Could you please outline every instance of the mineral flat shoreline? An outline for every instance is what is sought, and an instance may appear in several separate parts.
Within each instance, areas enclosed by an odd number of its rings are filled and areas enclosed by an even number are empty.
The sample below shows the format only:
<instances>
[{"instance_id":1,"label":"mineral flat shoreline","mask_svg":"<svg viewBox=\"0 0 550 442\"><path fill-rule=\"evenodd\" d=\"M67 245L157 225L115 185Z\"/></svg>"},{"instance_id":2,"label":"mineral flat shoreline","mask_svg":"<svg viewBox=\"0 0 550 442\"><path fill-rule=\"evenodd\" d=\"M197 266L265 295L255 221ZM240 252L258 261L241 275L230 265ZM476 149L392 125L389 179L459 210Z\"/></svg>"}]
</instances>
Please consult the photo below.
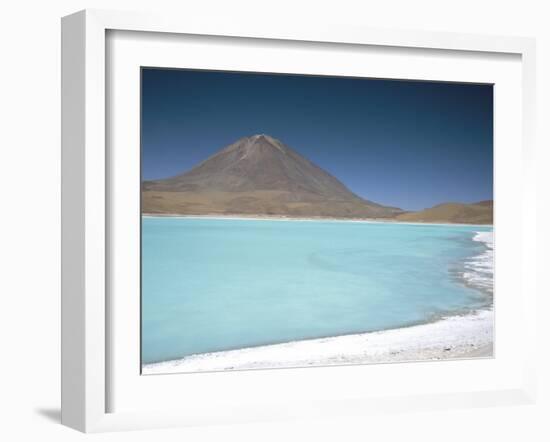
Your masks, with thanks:
<instances>
[{"instance_id":1,"label":"mineral flat shoreline","mask_svg":"<svg viewBox=\"0 0 550 442\"><path fill-rule=\"evenodd\" d=\"M490 308L463 315L444 317L434 322L394 329L366 333L297 341L232 350L193 355L174 360L142 365L142 374L160 374L277 368L285 368L313 366L405 362L493 357L494 312Z\"/></svg>"},{"instance_id":2,"label":"mineral flat shoreline","mask_svg":"<svg viewBox=\"0 0 550 442\"><path fill-rule=\"evenodd\" d=\"M402 221L389 218L345 218L323 217L292 217L280 215L257 215L237 214L233 215L225 214L198 215L186 214L151 213L142 212L141 216L146 217L200 219L218 219L241 220L256 220L260 221L264 220L273 221L324 221L347 222L382 223L394 224L415 225L451 225L477 227L493 227L493 224L476 224L464 223L436 222Z\"/></svg>"}]
</instances>

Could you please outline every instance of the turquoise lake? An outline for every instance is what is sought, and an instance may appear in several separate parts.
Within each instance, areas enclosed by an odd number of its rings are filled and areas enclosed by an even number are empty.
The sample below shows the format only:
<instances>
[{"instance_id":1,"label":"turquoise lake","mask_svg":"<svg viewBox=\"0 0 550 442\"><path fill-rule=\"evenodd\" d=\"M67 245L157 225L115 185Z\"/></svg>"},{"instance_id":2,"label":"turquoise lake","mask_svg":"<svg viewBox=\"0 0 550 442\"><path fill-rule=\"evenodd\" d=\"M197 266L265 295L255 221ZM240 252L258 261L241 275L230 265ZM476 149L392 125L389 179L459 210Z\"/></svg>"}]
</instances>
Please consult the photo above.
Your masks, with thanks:
<instances>
[{"instance_id":1,"label":"turquoise lake","mask_svg":"<svg viewBox=\"0 0 550 442\"><path fill-rule=\"evenodd\" d=\"M464 283L460 276L465 261L484 252L486 244L472 239L477 232L492 231L492 227L325 221L292 221L142 217L142 364L180 358L192 354L400 327L432 320L439 316L481 308L492 302L491 296Z\"/></svg>"}]
</instances>

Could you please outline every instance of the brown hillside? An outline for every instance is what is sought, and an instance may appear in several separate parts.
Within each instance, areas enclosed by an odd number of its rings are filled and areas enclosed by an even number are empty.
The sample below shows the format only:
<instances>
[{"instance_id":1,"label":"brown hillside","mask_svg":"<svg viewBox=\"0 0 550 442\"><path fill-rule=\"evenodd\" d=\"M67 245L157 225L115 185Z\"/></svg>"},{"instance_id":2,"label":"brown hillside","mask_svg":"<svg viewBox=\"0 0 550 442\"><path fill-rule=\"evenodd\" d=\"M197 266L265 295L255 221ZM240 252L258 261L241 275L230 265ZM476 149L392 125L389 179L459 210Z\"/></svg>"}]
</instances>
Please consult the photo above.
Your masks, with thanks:
<instances>
[{"instance_id":1,"label":"brown hillside","mask_svg":"<svg viewBox=\"0 0 550 442\"><path fill-rule=\"evenodd\" d=\"M493 224L493 200L470 204L454 203L446 203L437 205L431 208L420 211L400 214L396 216L396 220L400 221L421 222L465 223L468 224Z\"/></svg>"},{"instance_id":2,"label":"brown hillside","mask_svg":"<svg viewBox=\"0 0 550 442\"><path fill-rule=\"evenodd\" d=\"M243 138L224 148L189 171L167 179L142 182L142 212L148 213L197 214L263 214L287 216L311 216L377 218L387 218L403 212L399 209L385 206L363 199L349 190L343 183L281 142L267 135L256 135Z\"/></svg>"}]
</instances>

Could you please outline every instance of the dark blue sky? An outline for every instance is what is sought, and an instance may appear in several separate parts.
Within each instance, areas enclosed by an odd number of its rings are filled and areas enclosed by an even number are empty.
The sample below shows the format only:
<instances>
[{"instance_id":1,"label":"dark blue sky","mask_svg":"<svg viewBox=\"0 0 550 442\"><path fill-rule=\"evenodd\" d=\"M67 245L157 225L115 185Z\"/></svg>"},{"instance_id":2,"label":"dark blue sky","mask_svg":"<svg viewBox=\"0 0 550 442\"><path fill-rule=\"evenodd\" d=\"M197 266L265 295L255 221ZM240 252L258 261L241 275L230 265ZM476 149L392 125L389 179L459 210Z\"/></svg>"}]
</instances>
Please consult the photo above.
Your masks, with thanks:
<instances>
[{"instance_id":1,"label":"dark blue sky","mask_svg":"<svg viewBox=\"0 0 550 442\"><path fill-rule=\"evenodd\" d=\"M493 89L491 85L405 81L332 77L280 75L156 69L142 69L142 174L144 179L164 178L186 171L220 149L244 136L265 133L279 139L339 179L354 192L369 200L410 210L422 209L443 202L472 202L493 198Z\"/></svg>"}]
</instances>

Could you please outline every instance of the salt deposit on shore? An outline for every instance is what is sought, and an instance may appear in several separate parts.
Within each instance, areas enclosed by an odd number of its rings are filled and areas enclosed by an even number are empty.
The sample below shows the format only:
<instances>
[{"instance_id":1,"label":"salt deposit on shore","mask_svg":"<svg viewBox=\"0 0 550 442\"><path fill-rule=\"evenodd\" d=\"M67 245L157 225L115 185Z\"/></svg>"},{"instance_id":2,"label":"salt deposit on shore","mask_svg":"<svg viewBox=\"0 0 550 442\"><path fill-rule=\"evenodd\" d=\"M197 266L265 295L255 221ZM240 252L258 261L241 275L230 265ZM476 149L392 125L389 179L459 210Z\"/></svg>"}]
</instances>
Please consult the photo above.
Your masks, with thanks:
<instances>
[{"instance_id":1,"label":"salt deposit on shore","mask_svg":"<svg viewBox=\"0 0 550 442\"><path fill-rule=\"evenodd\" d=\"M194 372L290 367L317 365L333 365L432 360L475 357L491 357L493 338L493 310L482 310L467 315L446 317L435 322L402 328L375 332L318 339L307 340L189 356L181 359L144 365L142 370L143 374Z\"/></svg>"}]
</instances>

